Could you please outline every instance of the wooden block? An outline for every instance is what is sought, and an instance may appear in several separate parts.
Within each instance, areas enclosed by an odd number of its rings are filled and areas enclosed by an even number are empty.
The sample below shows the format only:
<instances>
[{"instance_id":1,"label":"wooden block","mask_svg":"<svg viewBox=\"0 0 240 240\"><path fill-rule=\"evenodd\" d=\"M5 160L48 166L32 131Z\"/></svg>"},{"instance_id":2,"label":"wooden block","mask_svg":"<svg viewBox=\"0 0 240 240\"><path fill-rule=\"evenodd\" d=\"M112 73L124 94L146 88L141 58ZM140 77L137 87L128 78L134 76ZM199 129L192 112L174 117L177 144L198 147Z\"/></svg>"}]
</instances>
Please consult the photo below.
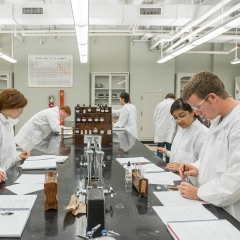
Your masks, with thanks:
<instances>
[{"instance_id":1,"label":"wooden block","mask_svg":"<svg viewBox=\"0 0 240 240\"><path fill-rule=\"evenodd\" d=\"M46 172L45 174L44 191L45 196L44 200L44 204L45 210L52 209L58 209L58 199L57 194L58 190L57 185L57 173L55 172Z\"/></svg>"}]
</instances>

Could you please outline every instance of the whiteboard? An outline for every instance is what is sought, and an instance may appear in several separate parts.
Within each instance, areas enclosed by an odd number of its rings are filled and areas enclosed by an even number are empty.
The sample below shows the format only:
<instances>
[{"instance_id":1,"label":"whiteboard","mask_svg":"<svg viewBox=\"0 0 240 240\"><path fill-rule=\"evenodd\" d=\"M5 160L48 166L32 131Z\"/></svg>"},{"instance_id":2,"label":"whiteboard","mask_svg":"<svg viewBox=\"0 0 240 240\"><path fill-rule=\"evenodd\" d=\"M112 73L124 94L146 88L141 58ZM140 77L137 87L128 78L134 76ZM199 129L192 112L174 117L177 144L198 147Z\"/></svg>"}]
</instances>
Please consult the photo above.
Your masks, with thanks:
<instances>
[{"instance_id":1,"label":"whiteboard","mask_svg":"<svg viewBox=\"0 0 240 240\"><path fill-rule=\"evenodd\" d=\"M73 87L73 55L28 55L28 87Z\"/></svg>"}]
</instances>

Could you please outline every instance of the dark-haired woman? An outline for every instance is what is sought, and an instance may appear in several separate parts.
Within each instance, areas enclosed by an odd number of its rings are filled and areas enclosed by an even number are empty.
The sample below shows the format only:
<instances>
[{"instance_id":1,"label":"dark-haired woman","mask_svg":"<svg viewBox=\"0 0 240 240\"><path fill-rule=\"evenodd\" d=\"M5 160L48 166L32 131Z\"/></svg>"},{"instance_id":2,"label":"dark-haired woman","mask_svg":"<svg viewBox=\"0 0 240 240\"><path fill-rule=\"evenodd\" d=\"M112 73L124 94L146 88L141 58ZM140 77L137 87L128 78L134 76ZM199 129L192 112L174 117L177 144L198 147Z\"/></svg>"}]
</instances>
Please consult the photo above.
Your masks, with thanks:
<instances>
[{"instance_id":1,"label":"dark-haired woman","mask_svg":"<svg viewBox=\"0 0 240 240\"><path fill-rule=\"evenodd\" d=\"M175 121L179 127L178 131L174 139L172 144L171 151L168 151L164 148L157 148L158 151L160 151L170 157L170 162L165 169L169 170L178 171L181 162L189 163L197 161L203 144L207 136L208 128L201 123L199 116L195 115L194 111L188 103L183 102L183 98L178 98L180 99L175 100L171 107L170 111L173 117L173 121Z\"/></svg>"},{"instance_id":2,"label":"dark-haired woman","mask_svg":"<svg viewBox=\"0 0 240 240\"><path fill-rule=\"evenodd\" d=\"M20 153L17 152L15 143L14 138L13 124L14 120L18 118L23 112L24 107L26 106L28 102L24 95L17 90L13 88L3 90L0 94L0 182L4 181L6 177L6 171L11 167L18 161L27 157L30 155L29 151L24 151Z\"/></svg>"},{"instance_id":3,"label":"dark-haired woman","mask_svg":"<svg viewBox=\"0 0 240 240\"><path fill-rule=\"evenodd\" d=\"M118 120L113 122L113 127L118 128L124 128L136 138L138 138L137 125L137 112L136 108L132 103L131 105L129 94L125 92L124 92L120 94L120 103L124 106L119 110L113 110L112 113L114 115L120 116Z\"/></svg>"}]
</instances>

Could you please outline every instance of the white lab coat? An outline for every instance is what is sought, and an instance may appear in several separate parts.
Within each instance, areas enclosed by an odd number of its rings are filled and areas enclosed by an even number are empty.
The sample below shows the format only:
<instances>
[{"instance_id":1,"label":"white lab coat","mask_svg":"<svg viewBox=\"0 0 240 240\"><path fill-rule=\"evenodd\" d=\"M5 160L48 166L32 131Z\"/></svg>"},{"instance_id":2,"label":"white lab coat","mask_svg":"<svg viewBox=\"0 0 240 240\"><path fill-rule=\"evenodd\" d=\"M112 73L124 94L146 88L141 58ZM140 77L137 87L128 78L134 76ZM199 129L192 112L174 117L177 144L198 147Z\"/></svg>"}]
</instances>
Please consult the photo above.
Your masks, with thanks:
<instances>
[{"instance_id":1,"label":"white lab coat","mask_svg":"<svg viewBox=\"0 0 240 240\"><path fill-rule=\"evenodd\" d=\"M50 108L40 111L27 121L19 131L15 138L15 142L21 147L26 150L28 150L27 146L31 145L35 145L38 144L46 137L52 132L61 132L60 121L59 108L57 107L53 107L55 108Z\"/></svg>"},{"instance_id":2,"label":"white lab coat","mask_svg":"<svg viewBox=\"0 0 240 240\"><path fill-rule=\"evenodd\" d=\"M174 100L170 98L166 98L168 99L165 99L156 106L154 111L153 122L155 133L154 138L154 142L157 143L165 142L172 143L174 132L175 134L176 128L176 123L172 120L172 116L170 112L171 107L174 101Z\"/></svg>"},{"instance_id":3,"label":"white lab coat","mask_svg":"<svg viewBox=\"0 0 240 240\"><path fill-rule=\"evenodd\" d=\"M133 135L126 131L114 131L113 136L113 141L115 142L119 142L119 148L124 150L125 152L129 151L136 142L136 138Z\"/></svg>"},{"instance_id":4,"label":"white lab coat","mask_svg":"<svg viewBox=\"0 0 240 240\"><path fill-rule=\"evenodd\" d=\"M218 125L221 117L219 116L211 122L210 131L204 144L198 161L193 164L199 169L198 182L199 189L198 192L198 197L209 203L222 207L239 221L240 221L240 103L232 111L232 112L224 118L222 122Z\"/></svg>"},{"instance_id":5,"label":"white lab coat","mask_svg":"<svg viewBox=\"0 0 240 240\"><path fill-rule=\"evenodd\" d=\"M184 129L180 127L174 139L172 144L171 151L167 151L167 156L170 157L170 162L174 162L181 163L185 162L186 163L196 162L197 161L203 144L206 139L209 129L204 125L197 119L188 127L188 128Z\"/></svg>"},{"instance_id":6,"label":"white lab coat","mask_svg":"<svg viewBox=\"0 0 240 240\"><path fill-rule=\"evenodd\" d=\"M119 110L113 110L111 114L119 116L118 122L114 124L114 126L112 127L124 128L136 138L138 138L137 123L137 112L136 108L133 104L129 103L127 103Z\"/></svg>"},{"instance_id":7,"label":"white lab coat","mask_svg":"<svg viewBox=\"0 0 240 240\"><path fill-rule=\"evenodd\" d=\"M13 122L12 124L11 120L5 118L5 117L1 112L0 115L0 170L4 172L5 172L15 164L16 162L20 160L19 154L16 149L16 145L14 139Z\"/></svg>"}]
</instances>

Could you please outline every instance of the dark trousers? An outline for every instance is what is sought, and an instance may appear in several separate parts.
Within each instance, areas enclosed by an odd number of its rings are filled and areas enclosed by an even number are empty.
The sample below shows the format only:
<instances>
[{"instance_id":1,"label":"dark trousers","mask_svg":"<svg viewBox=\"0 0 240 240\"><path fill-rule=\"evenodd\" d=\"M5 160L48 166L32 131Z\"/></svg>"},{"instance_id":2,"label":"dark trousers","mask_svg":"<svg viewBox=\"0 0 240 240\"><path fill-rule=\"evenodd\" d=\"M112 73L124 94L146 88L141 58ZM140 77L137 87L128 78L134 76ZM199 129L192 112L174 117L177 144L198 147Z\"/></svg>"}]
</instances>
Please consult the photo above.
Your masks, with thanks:
<instances>
[{"instance_id":1,"label":"dark trousers","mask_svg":"<svg viewBox=\"0 0 240 240\"><path fill-rule=\"evenodd\" d=\"M157 146L160 147L162 147L163 149L165 146L168 151L171 151L171 145L173 144L166 142L161 142L160 144L159 142ZM159 151L157 151L157 155L162 159L163 159L163 153L162 153ZM166 163L169 163L170 158L166 155Z\"/></svg>"}]
</instances>

